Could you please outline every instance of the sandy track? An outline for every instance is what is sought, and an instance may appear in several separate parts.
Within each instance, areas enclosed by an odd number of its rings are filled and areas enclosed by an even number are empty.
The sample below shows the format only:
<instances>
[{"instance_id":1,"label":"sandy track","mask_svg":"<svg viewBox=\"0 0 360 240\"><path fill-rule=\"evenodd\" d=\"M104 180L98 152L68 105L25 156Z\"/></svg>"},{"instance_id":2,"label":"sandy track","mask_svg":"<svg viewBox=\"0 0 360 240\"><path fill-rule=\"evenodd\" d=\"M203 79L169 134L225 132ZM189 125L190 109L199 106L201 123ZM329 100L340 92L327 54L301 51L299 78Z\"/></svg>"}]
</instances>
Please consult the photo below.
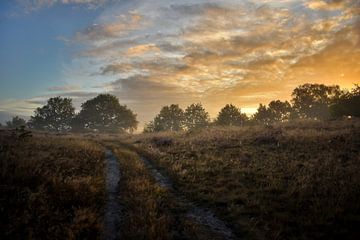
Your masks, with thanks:
<instances>
[{"instance_id":1,"label":"sandy track","mask_svg":"<svg viewBox=\"0 0 360 240\"><path fill-rule=\"evenodd\" d=\"M198 206L194 203L187 200L184 196L180 196L175 194L178 201L184 203L189 206L187 211L186 216L195 220L199 224L207 226L210 230L218 235L221 235L223 239L229 240L236 239L235 235L233 233L229 227L227 227L227 224L220 219L216 217L214 213L209 209ZM170 179L166 177L157 170L147 158L141 156L140 158L144 163L146 167L157 182L162 187L174 192L173 185Z\"/></svg>"},{"instance_id":2,"label":"sandy track","mask_svg":"<svg viewBox=\"0 0 360 240\"><path fill-rule=\"evenodd\" d=\"M118 199L120 175L120 169L118 160L109 149L105 151L106 163L106 186L107 198L105 206L104 222L103 223L104 228L103 235L103 239L108 240L113 240L120 239L119 230L120 223L121 217L121 206Z\"/></svg>"}]
</instances>

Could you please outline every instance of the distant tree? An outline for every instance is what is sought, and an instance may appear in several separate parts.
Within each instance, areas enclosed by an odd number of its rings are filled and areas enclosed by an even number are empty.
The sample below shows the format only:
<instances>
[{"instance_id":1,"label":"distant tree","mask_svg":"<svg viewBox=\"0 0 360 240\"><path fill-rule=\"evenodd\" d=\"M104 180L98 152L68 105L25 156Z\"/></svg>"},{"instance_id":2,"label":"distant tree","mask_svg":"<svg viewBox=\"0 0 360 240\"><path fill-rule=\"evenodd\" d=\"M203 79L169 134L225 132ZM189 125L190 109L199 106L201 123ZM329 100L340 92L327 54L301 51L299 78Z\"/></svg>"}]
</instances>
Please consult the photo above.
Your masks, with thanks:
<instances>
[{"instance_id":1,"label":"distant tree","mask_svg":"<svg viewBox=\"0 0 360 240\"><path fill-rule=\"evenodd\" d=\"M329 105L335 100L339 98L342 93L339 86L327 86L323 84L304 84L294 89L292 96L293 111L301 118L322 119L326 119L330 117Z\"/></svg>"},{"instance_id":2,"label":"distant tree","mask_svg":"<svg viewBox=\"0 0 360 240\"><path fill-rule=\"evenodd\" d=\"M72 117L70 124L72 133L73 132L83 132L85 129L85 125L84 120L80 118L80 114L75 114L73 118Z\"/></svg>"},{"instance_id":3,"label":"distant tree","mask_svg":"<svg viewBox=\"0 0 360 240\"><path fill-rule=\"evenodd\" d=\"M215 123L216 125L227 126L242 126L248 119L246 115L246 114L241 113L241 110L235 106L231 104L227 104L224 108L222 108L218 115L217 120L216 118Z\"/></svg>"},{"instance_id":4,"label":"distant tree","mask_svg":"<svg viewBox=\"0 0 360 240\"><path fill-rule=\"evenodd\" d=\"M185 127L189 130L193 129L202 128L208 126L210 121L209 115L200 103L196 103L198 104L192 104L186 108L184 115L185 117Z\"/></svg>"},{"instance_id":5,"label":"distant tree","mask_svg":"<svg viewBox=\"0 0 360 240\"><path fill-rule=\"evenodd\" d=\"M178 131L183 130L184 126L184 111L176 104L172 104L172 105L163 107L160 112L155 118L153 122L154 126L154 131L158 132L161 131Z\"/></svg>"},{"instance_id":6,"label":"distant tree","mask_svg":"<svg viewBox=\"0 0 360 240\"><path fill-rule=\"evenodd\" d=\"M355 84L355 87L349 92L345 92L336 100L334 102L330 107L330 112L332 117L336 118L344 116L347 116L360 117L360 85Z\"/></svg>"},{"instance_id":7,"label":"distant tree","mask_svg":"<svg viewBox=\"0 0 360 240\"><path fill-rule=\"evenodd\" d=\"M136 115L129 109L124 105L120 105L119 101L117 97L109 94L101 94L96 97L87 101L81 105L81 110L77 118L77 124L81 124L85 129L96 130L103 132L124 131L129 131L131 132L137 128L138 121L136 119Z\"/></svg>"},{"instance_id":8,"label":"distant tree","mask_svg":"<svg viewBox=\"0 0 360 240\"><path fill-rule=\"evenodd\" d=\"M40 129L52 131L66 131L71 129L70 124L75 113L75 109L72 104L72 99L68 98L55 97L51 98L47 101L47 104L40 108L40 107L35 110L35 115L30 118L29 122L29 126L36 129Z\"/></svg>"},{"instance_id":9,"label":"distant tree","mask_svg":"<svg viewBox=\"0 0 360 240\"><path fill-rule=\"evenodd\" d=\"M260 104L257 110L257 111L253 116L253 120L258 123L267 125L271 123L272 121L272 114L269 108L266 107L266 105Z\"/></svg>"},{"instance_id":10,"label":"distant tree","mask_svg":"<svg viewBox=\"0 0 360 240\"><path fill-rule=\"evenodd\" d=\"M284 121L289 120L291 114L292 108L289 102L287 101L283 102L279 100L275 100L277 101L271 101L269 104L269 109L271 113L271 120L275 122L280 122Z\"/></svg>"},{"instance_id":11,"label":"distant tree","mask_svg":"<svg viewBox=\"0 0 360 240\"><path fill-rule=\"evenodd\" d=\"M26 121L23 119L17 116L13 117L11 121L7 121L6 124L8 128L16 128L25 127L26 125Z\"/></svg>"},{"instance_id":12,"label":"distant tree","mask_svg":"<svg viewBox=\"0 0 360 240\"><path fill-rule=\"evenodd\" d=\"M155 129L154 122L152 121L149 122L144 125L143 133L150 133L155 131Z\"/></svg>"}]
</instances>

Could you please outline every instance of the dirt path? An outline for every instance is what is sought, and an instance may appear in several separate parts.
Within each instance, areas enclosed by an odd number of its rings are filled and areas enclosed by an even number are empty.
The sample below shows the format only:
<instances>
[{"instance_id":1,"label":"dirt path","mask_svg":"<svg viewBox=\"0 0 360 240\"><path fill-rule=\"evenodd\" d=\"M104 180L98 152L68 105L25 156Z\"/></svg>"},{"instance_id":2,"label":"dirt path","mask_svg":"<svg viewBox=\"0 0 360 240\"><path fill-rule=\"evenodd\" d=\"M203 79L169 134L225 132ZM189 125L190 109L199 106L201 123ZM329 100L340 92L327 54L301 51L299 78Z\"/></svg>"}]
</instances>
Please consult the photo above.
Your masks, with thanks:
<instances>
[{"instance_id":1,"label":"dirt path","mask_svg":"<svg viewBox=\"0 0 360 240\"><path fill-rule=\"evenodd\" d=\"M119 184L120 176L120 171L119 164L117 159L110 150L105 150L106 162L106 184L107 198L105 206L105 212L103 226L104 226L103 239L108 240L115 240L120 238L119 233L119 229L121 212L121 208L120 204L118 200Z\"/></svg>"},{"instance_id":2,"label":"dirt path","mask_svg":"<svg viewBox=\"0 0 360 240\"><path fill-rule=\"evenodd\" d=\"M216 217L214 213L209 209L203 208L199 206L196 206L196 204L187 200L184 196L180 196L176 194L177 201L184 203L189 206L187 211L186 216L195 220L199 224L207 226L213 232L217 234L222 236L225 240L237 239L233 233L229 227L227 227L226 223L220 219ZM147 158L141 156L140 158L144 163L146 167L151 173L151 174L159 184L162 187L174 192L173 185L170 179L161 174L152 164Z\"/></svg>"}]
</instances>

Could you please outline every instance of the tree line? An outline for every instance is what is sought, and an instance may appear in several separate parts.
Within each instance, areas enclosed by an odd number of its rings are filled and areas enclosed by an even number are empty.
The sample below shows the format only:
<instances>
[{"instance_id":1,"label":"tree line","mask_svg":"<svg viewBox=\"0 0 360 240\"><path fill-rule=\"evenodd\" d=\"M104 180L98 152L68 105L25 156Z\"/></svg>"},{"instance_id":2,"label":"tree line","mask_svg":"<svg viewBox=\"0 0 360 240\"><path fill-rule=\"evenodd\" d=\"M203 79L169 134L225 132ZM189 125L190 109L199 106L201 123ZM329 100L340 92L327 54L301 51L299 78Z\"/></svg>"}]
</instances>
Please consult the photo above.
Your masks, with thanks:
<instances>
[{"instance_id":1,"label":"tree line","mask_svg":"<svg viewBox=\"0 0 360 240\"><path fill-rule=\"evenodd\" d=\"M286 101L275 100L271 101L268 105L260 104L256 113L249 117L245 114L241 112L241 109L232 104L225 105L220 111L215 119L211 121L209 114L202 105L199 103L189 105L185 110L181 109L178 104L172 104L168 106L164 106L154 119L145 125L144 132L176 131L197 129L206 127L211 125L224 126L240 126L254 124L263 124L267 125L279 122L284 122L296 119L310 119L323 120L334 119L346 116L360 117L360 86L356 84L353 89L349 91L340 89L340 86L327 86L323 84L303 84L294 89L292 93L290 102ZM17 128L23 126L35 129L48 131L63 132L69 131L78 132L84 131L115 132L123 131L132 132L137 128L138 123L136 114L125 105L121 105L117 97L109 94L102 94L81 104L81 110L77 114L70 98L55 97L49 99L45 105L36 109L28 122L17 116L6 123L7 127L12 128Z\"/></svg>"},{"instance_id":2,"label":"tree line","mask_svg":"<svg viewBox=\"0 0 360 240\"><path fill-rule=\"evenodd\" d=\"M222 108L214 120L210 121L209 115L200 103L192 104L183 110L176 104L163 107L158 115L151 121L145 125L144 132L174 131L183 130L191 130L212 125L223 126L238 126L259 124L263 124L267 125L279 122L284 122L296 119L306 119L325 120L334 119L346 116L360 117L360 86L356 84L351 91L343 90L338 86L327 86L323 84L303 84L294 89L292 93L292 98L290 102L286 101L275 100L271 101L268 105L260 104L255 114L250 117L240 111L241 109L231 104L228 104Z\"/></svg>"},{"instance_id":3,"label":"tree line","mask_svg":"<svg viewBox=\"0 0 360 240\"><path fill-rule=\"evenodd\" d=\"M79 113L75 113L75 109L71 98L54 97L49 99L45 105L36 109L28 122L18 117L14 117L12 120L7 122L7 127L12 128L17 128L25 125L30 128L40 130L59 132L66 132L70 131L77 132L87 131L110 132L128 131L131 132L137 128L138 122L136 119L136 115L125 105L121 105L117 97L109 94L100 94L100 95L81 104L81 109Z\"/></svg>"}]
</instances>

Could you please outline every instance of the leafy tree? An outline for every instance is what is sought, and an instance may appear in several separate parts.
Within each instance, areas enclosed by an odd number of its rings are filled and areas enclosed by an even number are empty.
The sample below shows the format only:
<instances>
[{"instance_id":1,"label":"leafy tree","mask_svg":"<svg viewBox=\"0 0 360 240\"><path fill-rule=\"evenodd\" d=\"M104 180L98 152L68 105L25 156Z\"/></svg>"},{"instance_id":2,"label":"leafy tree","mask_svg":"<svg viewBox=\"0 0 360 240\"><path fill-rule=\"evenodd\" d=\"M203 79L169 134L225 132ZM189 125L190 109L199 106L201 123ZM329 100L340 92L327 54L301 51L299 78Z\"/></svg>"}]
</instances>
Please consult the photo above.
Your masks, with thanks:
<instances>
[{"instance_id":1,"label":"leafy tree","mask_svg":"<svg viewBox=\"0 0 360 240\"><path fill-rule=\"evenodd\" d=\"M290 103L287 101L283 102L279 100L274 100L269 103L268 108L264 105L260 104L258 109L256 113L254 114L253 119L257 122L263 124L268 124L276 122L282 122L290 119L291 114L292 110Z\"/></svg>"},{"instance_id":2,"label":"leafy tree","mask_svg":"<svg viewBox=\"0 0 360 240\"><path fill-rule=\"evenodd\" d=\"M206 112L202 105L199 103L195 104L192 104L186 108L184 115L185 119L185 125L188 130L205 127L209 125L210 120L208 112Z\"/></svg>"},{"instance_id":3,"label":"leafy tree","mask_svg":"<svg viewBox=\"0 0 360 240\"><path fill-rule=\"evenodd\" d=\"M85 129L85 124L83 120L83 119L80 118L80 114L76 114L72 119L70 124L71 126L71 131L74 132L83 132Z\"/></svg>"},{"instance_id":4,"label":"leafy tree","mask_svg":"<svg viewBox=\"0 0 360 240\"><path fill-rule=\"evenodd\" d=\"M163 107L160 112L155 118L153 122L154 126L154 131L158 132L161 131L178 131L183 130L184 124L184 111L176 104L172 104L172 105Z\"/></svg>"},{"instance_id":5,"label":"leafy tree","mask_svg":"<svg viewBox=\"0 0 360 240\"><path fill-rule=\"evenodd\" d=\"M25 127L26 125L26 121L23 119L17 116L13 117L11 121L7 121L6 124L8 128L16 128Z\"/></svg>"},{"instance_id":6,"label":"leafy tree","mask_svg":"<svg viewBox=\"0 0 360 240\"><path fill-rule=\"evenodd\" d=\"M266 107L266 105L260 104L258 108L256 113L254 114L253 119L258 123L265 124L267 125L271 123L272 119L272 114L269 108Z\"/></svg>"},{"instance_id":7,"label":"leafy tree","mask_svg":"<svg viewBox=\"0 0 360 240\"><path fill-rule=\"evenodd\" d=\"M329 106L330 104L341 95L341 91L339 86L327 86L323 84L304 84L294 89L292 94L292 98L293 108L296 114L301 118L326 119L330 117Z\"/></svg>"},{"instance_id":8,"label":"leafy tree","mask_svg":"<svg viewBox=\"0 0 360 240\"><path fill-rule=\"evenodd\" d=\"M271 113L271 120L275 122L280 122L285 121L289 119L291 114L292 108L289 102L287 101L283 102L279 100L275 100L277 101L271 101L269 104L269 109Z\"/></svg>"},{"instance_id":9,"label":"leafy tree","mask_svg":"<svg viewBox=\"0 0 360 240\"><path fill-rule=\"evenodd\" d=\"M338 99L330 106L330 110L331 116L337 118L337 117L348 116L360 117L360 85L355 84L355 86L350 92L346 92L341 95L339 99Z\"/></svg>"},{"instance_id":10,"label":"leafy tree","mask_svg":"<svg viewBox=\"0 0 360 240\"><path fill-rule=\"evenodd\" d=\"M51 98L47 101L47 104L40 108L40 107L35 110L35 115L30 118L29 122L29 126L36 129L40 129L52 131L63 131L70 130L70 125L71 121L75 114L75 110L72 104L72 99L68 98L55 97Z\"/></svg>"},{"instance_id":11,"label":"leafy tree","mask_svg":"<svg viewBox=\"0 0 360 240\"><path fill-rule=\"evenodd\" d=\"M155 131L155 128L154 123L155 122L151 121L147 123L146 123L143 130L144 133L150 133Z\"/></svg>"},{"instance_id":12,"label":"leafy tree","mask_svg":"<svg viewBox=\"0 0 360 240\"><path fill-rule=\"evenodd\" d=\"M82 108L78 116L77 115L76 123L87 129L109 132L110 131L133 131L137 126L138 122L134 113L124 105L120 105L119 101L117 97L109 94L101 94L96 97L87 101L81 105Z\"/></svg>"},{"instance_id":13,"label":"leafy tree","mask_svg":"<svg viewBox=\"0 0 360 240\"><path fill-rule=\"evenodd\" d=\"M247 114L242 114L240 109L235 106L231 104L227 104L224 108L222 108L218 115L217 120L216 118L215 124L223 126L242 126L248 119L246 115Z\"/></svg>"}]
</instances>

